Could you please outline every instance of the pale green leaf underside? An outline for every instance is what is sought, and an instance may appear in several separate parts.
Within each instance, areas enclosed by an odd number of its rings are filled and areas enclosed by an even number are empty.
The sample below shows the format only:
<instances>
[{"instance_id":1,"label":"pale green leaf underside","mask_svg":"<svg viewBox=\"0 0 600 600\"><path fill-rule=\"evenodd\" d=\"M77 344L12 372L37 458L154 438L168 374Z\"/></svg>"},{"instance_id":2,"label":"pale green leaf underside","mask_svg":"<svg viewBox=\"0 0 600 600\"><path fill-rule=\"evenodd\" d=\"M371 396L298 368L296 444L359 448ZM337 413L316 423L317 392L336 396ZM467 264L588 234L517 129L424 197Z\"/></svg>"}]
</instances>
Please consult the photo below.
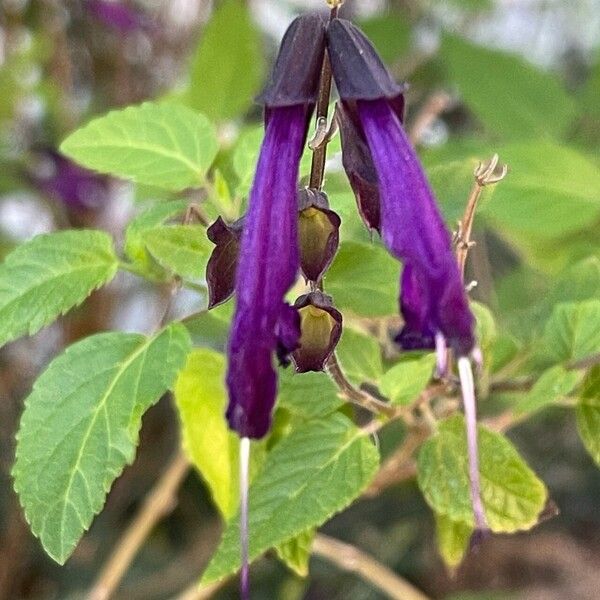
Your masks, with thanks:
<instances>
[{"instance_id":1,"label":"pale green leaf underside","mask_svg":"<svg viewBox=\"0 0 600 600\"><path fill-rule=\"evenodd\" d=\"M195 349L189 356L185 367L180 373L176 382L174 392L182 426L183 444L187 454L206 482L221 513L227 518L232 516L238 508L238 473L239 439L228 427L224 417L227 401L224 379L225 375L225 360L223 355L210 349Z\"/></svg>"},{"instance_id":2,"label":"pale green leaf underside","mask_svg":"<svg viewBox=\"0 0 600 600\"><path fill-rule=\"evenodd\" d=\"M167 225L146 230L142 234L142 238L148 250L158 263L178 275L184 277L200 278L205 276L206 264L214 247L207 237L205 228L199 225Z\"/></svg>"},{"instance_id":3,"label":"pale green leaf underside","mask_svg":"<svg viewBox=\"0 0 600 600\"><path fill-rule=\"evenodd\" d=\"M473 532L473 528L465 522L451 520L446 515L434 513L436 526L436 533L438 550L447 567L453 569L460 565L468 549L471 536Z\"/></svg>"},{"instance_id":4,"label":"pale green leaf underside","mask_svg":"<svg viewBox=\"0 0 600 600\"><path fill-rule=\"evenodd\" d=\"M315 534L315 530L311 528L276 546L275 550L279 559L292 571L297 575L301 577L307 577L309 570L309 563L311 555L311 549Z\"/></svg>"},{"instance_id":5,"label":"pale green leaf underside","mask_svg":"<svg viewBox=\"0 0 600 600\"><path fill-rule=\"evenodd\" d=\"M343 415L336 413L324 419L309 423L295 430L275 446L250 489L250 559L254 560L271 547L276 546L312 527L316 527L350 504L370 482L378 467L379 459L377 451L371 442ZM239 519L237 515L227 526L220 546L203 577L204 582L217 580L237 570L240 566L239 535Z\"/></svg>"},{"instance_id":6,"label":"pale green leaf underside","mask_svg":"<svg viewBox=\"0 0 600 600\"><path fill-rule=\"evenodd\" d=\"M547 499L547 491L543 483L528 466L511 443L504 436L479 426L478 431L482 498L488 523L492 531L509 533L529 529L535 525ZM474 521L469 492L468 467L464 417L457 415L441 423L437 434L424 443L418 457L418 483L428 503L436 512L456 521L461 521L472 526Z\"/></svg>"},{"instance_id":7,"label":"pale green leaf underside","mask_svg":"<svg viewBox=\"0 0 600 600\"><path fill-rule=\"evenodd\" d=\"M383 393L393 404L402 405L407 405L414 401L425 388L432 378L435 361L435 355L428 354L415 360L406 360L399 363L387 371L383 376L380 383L380 388Z\"/></svg>"},{"instance_id":8,"label":"pale green leaf underside","mask_svg":"<svg viewBox=\"0 0 600 600\"><path fill-rule=\"evenodd\" d=\"M103 232L90 230L80 230L41 235L21 245L7 256L0 268L0 346L25 334L33 334L81 302L95 289L106 283L115 275L118 265L110 236Z\"/></svg>"},{"instance_id":9,"label":"pale green leaf underside","mask_svg":"<svg viewBox=\"0 0 600 600\"><path fill-rule=\"evenodd\" d=\"M117 332L103 333L89 337L71 346L54 360L36 382L32 392L26 400L17 440L16 462L13 471L16 489L32 531L40 540L49 555L61 565L68 558L83 533L103 506L106 495L114 480L134 457L142 414L170 387L189 350L189 337L182 325L173 325L152 337Z\"/></svg>"},{"instance_id":10,"label":"pale green leaf underside","mask_svg":"<svg viewBox=\"0 0 600 600\"><path fill-rule=\"evenodd\" d=\"M138 106L133 106L111 112L94 120L71 134L61 145L61 151L77 162L91 169L129 179L142 184L155 186L173 191L200 186L217 153L218 145L214 128L207 118L184 106L173 104L156 104L147 102Z\"/></svg>"}]
</instances>

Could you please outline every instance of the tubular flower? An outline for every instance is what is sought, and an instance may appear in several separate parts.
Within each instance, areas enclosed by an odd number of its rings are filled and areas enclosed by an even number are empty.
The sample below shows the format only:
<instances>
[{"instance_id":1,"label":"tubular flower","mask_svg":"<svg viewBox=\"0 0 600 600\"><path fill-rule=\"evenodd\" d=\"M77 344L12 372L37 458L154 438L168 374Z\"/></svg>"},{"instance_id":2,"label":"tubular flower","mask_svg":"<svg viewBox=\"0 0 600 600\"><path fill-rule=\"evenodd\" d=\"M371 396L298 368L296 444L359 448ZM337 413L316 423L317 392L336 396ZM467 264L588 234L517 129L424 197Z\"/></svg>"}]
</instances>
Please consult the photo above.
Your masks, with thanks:
<instances>
[{"instance_id":1,"label":"tubular flower","mask_svg":"<svg viewBox=\"0 0 600 600\"><path fill-rule=\"evenodd\" d=\"M299 318L291 318L290 309L284 302L284 296L296 279L299 268L297 184L299 164L306 136L309 118L316 100L319 74L324 48L324 25L321 17L310 15L296 19L285 34L269 84L261 98L266 107L266 130L249 199L249 209L245 218L235 282L236 306L228 346L229 362L227 376L229 403L226 414L230 427L242 437L262 438L270 427L272 409L276 400L277 378L273 363L276 353L281 363L287 362L287 354L297 348L299 333Z\"/></svg>"},{"instance_id":2,"label":"tubular flower","mask_svg":"<svg viewBox=\"0 0 600 600\"><path fill-rule=\"evenodd\" d=\"M369 191L369 214L379 215L379 222L370 222L369 226L378 228L389 251L403 263L404 268L401 280L400 307L405 324L397 339L404 349L436 349L438 354L438 370L443 369L447 345L453 349L458 359L467 423L471 492L471 498L476 526L484 530L486 523L480 493L477 447L474 387L469 358L475 347L474 322L452 247L450 234L446 228L423 170L402 126L403 109L402 88L394 82L370 43L359 30L347 21L336 19L328 27L328 47L333 73L342 103L342 109L338 116L341 121L343 152L347 154L344 164L360 205L364 206L365 188ZM372 180L372 172L376 172L377 188L357 184L356 173L362 173L362 181ZM379 213L372 207L378 202ZM349 141L354 147L353 151L347 147Z\"/></svg>"}]
</instances>

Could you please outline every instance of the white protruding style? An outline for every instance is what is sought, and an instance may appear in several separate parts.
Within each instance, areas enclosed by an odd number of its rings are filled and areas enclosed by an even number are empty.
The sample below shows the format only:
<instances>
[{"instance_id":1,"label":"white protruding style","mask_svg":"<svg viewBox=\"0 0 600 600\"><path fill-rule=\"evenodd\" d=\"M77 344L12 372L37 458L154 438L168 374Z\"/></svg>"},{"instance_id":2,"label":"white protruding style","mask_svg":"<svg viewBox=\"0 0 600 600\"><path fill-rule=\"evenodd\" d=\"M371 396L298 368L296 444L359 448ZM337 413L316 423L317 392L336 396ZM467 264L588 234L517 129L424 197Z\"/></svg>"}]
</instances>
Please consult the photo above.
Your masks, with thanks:
<instances>
[{"instance_id":1,"label":"white protruding style","mask_svg":"<svg viewBox=\"0 0 600 600\"><path fill-rule=\"evenodd\" d=\"M240 525L241 569L240 588L242 600L249 600L250 596L249 581L249 536L248 513L249 466L250 452L250 439L246 437L240 439L239 463L240 471Z\"/></svg>"}]
</instances>

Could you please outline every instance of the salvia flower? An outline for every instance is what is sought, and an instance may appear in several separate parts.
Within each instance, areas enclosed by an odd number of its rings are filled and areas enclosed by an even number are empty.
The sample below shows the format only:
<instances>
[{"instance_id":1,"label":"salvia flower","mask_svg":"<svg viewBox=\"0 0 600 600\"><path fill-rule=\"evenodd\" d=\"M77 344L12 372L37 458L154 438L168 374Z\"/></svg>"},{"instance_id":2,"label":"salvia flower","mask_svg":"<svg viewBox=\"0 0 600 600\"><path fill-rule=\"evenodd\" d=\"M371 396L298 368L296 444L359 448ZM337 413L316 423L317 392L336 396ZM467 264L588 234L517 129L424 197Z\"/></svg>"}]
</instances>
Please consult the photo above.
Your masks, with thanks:
<instances>
[{"instance_id":1,"label":"salvia flower","mask_svg":"<svg viewBox=\"0 0 600 600\"><path fill-rule=\"evenodd\" d=\"M347 153L347 143L357 139L366 146L360 149L363 173L373 169L377 173L379 210L379 228L384 242L390 252L403 262L400 305L406 324L397 339L405 349L437 349L441 368L446 354L446 345L450 346L458 357L467 424L472 502L476 526L485 529L485 517L481 501L477 451L474 389L469 358L475 346L474 321L454 254L450 235L444 223L421 165L402 126L403 107L402 88L394 82L370 43L358 29L349 22L339 19L331 22L327 32L328 46L333 72L342 103L342 130L347 129L342 151ZM356 184L356 160L346 160L345 167L354 186L362 194L362 188Z\"/></svg>"},{"instance_id":2,"label":"salvia flower","mask_svg":"<svg viewBox=\"0 0 600 600\"><path fill-rule=\"evenodd\" d=\"M305 142L309 118L316 100L320 66L324 49L324 24L319 16L308 15L295 20L285 34L269 84L260 99L265 105L266 130L249 199L249 207L244 224L235 284L236 306L228 346L229 360L227 378L229 402L226 414L230 427L242 437L260 438L267 434L276 397L277 379L273 364L274 354L279 348L280 360L282 346L291 348L289 336L277 337L279 318L287 313L284 302L284 296L296 279L299 268L297 186L299 163Z\"/></svg>"}]
</instances>

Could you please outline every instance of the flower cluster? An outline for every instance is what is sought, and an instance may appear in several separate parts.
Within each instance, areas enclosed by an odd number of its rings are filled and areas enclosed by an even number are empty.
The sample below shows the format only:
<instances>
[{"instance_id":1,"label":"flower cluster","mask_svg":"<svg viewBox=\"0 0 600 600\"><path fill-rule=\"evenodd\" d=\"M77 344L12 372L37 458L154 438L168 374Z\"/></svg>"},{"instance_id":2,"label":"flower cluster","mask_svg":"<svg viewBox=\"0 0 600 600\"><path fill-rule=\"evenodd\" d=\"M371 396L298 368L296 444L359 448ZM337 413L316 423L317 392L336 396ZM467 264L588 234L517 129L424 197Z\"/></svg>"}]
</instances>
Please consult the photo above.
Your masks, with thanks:
<instances>
[{"instance_id":1,"label":"flower cluster","mask_svg":"<svg viewBox=\"0 0 600 600\"><path fill-rule=\"evenodd\" d=\"M283 366L293 361L296 371L323 370L341 334L342 316L334 307L331 298L322 292L321 280L337 249L340 221L321 189L298 189L298 171L311 115L316 104L323 61L326 52L340 99L335 112L341 133L343 165L356 197L359 213L369 229L378 231L389 252L402 262L400 309L405 323L396 340L404 350L435 349L438 354L438 372L445 370L445 358L450 348L458 360L468 422L472 500L477 527L485 529L485 518L480 498L477 459L474 388L469 359L475 349L474 322L450 238L421 165L403 129L404 87L393 80L368 39L350 22L336 17L327 23L318 16L310 15L296 18L285 35L268 86L260 98L265 107L265 135L250 196L248 212L242 222L227 224L219 219L209 230L209 238L217 245L207 271L211 307L235 293L236 307L229 341L227 385L229 390L228 423L243 438L260 438L268 432L277 390L275 356ZM284 300L300 271L312 290L290 305Z\"/></svg>"}]
</instances>

